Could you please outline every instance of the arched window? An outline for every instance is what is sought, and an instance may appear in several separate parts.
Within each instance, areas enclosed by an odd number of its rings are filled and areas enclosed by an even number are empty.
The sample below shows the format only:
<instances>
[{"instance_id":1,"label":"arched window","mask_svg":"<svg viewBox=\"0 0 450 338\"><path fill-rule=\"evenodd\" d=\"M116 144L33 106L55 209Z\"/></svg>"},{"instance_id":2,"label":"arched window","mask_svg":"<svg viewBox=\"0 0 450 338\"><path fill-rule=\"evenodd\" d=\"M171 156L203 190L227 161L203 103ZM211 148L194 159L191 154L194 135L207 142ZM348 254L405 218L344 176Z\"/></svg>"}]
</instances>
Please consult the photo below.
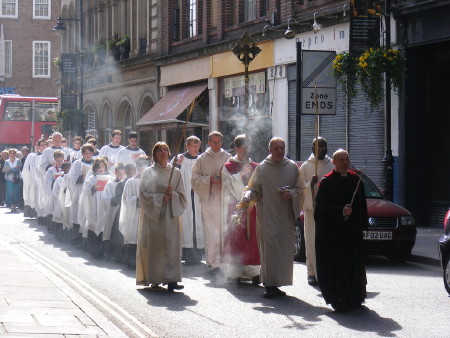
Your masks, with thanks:
<instances>
[{"instance_id":1,"label":"arched window","mask_svg":"<svg viewBox=\"0 0 450 338\"><path fill-rule=\"evenodd\" d=\"M93 107L92 106L88 106L85 110L84 112L87 120L86 127L86 134L90 134L94 136L96 138L98 138L98 133L96 127L96 113Z\"/></svg>"}]
</instances>

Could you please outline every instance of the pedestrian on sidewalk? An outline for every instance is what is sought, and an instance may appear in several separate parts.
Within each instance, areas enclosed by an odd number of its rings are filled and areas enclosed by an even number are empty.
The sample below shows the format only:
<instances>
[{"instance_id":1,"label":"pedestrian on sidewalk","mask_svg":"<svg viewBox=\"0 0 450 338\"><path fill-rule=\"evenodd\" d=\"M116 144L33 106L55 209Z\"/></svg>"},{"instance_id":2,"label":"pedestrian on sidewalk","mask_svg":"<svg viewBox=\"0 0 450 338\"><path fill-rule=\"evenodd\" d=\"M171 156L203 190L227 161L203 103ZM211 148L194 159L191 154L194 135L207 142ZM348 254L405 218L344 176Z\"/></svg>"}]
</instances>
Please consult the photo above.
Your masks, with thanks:
<instances>
[{"instance_id":1,"label":"pedestrian on sidewalk","mask_svg":"<svg viewBox=\"0 0 450 338\"><path fill-rule=\"evenodd\" d=\"M6 161L2 171L5 173L6 189L6 204L10 206L12 212L16 212L19 201L21 187L22 183L20 169L21 171L21 163L20 159L16 158L17 150L12 148L8 152L9 157Z\"/></svg>"}]
</instances>

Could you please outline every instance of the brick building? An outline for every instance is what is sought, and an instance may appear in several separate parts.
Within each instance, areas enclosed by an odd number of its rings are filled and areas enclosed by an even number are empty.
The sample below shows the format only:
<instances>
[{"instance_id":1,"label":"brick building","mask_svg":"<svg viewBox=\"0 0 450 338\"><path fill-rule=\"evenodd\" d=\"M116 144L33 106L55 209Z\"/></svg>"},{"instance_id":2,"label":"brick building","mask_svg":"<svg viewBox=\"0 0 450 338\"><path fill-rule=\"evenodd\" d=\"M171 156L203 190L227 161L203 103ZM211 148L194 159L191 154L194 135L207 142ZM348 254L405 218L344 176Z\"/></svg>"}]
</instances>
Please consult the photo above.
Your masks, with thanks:
<instances>
[{"instance_id":1,"label":"brick building","mask_svg":"<svg viewBox=\"0 0 450 338\"><path fill-rule=\"evenodd\" d=\"M56 97L58 93L58 87L54 79L60 76L57 67L53 65L52 58L59 56L60 44L60 38L52 32L56 18L60 12L59 1L28 1L12 0L1 2L0 11L0 94L7 94L15 93L24 96L37 96Z\"/></svg>"}]
</instances>

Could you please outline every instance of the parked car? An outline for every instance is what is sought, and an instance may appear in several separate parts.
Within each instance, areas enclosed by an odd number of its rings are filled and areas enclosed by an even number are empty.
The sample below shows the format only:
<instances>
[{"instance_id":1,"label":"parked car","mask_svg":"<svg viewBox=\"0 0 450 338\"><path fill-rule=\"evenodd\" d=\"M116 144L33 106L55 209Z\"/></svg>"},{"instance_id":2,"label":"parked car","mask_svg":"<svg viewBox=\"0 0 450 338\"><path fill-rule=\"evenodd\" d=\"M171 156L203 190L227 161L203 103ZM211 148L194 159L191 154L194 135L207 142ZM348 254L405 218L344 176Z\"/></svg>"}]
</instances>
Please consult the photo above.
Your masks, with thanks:
<instances>
[{"instance_id":1,"label":"parked car","mask_svg":"<svg viewBox=\"0 0 450 338\"><path fill-rule=\"evenodd\" d=\"M363 232L366 254L374 254L387 256L389 260L398 263L404 262L410 257L411 251L415 243L417 231L414 218L408 210L386 199L382 192L368 176L363 174L362 182L364 185L367 202L369 230ZM294 259L297 261L305 261L304 227L303 222L303 212L301 212L295 224L295 254ZM359 170L353 168L354 171L361 175Z\"/></svg>"},{"instance_id":2,"label":"parked car","mask_svg":"<svg viewBox=\"0 0 450 338\"><path fill-rule=\"evenodd\" d=\"M444 219L444 233L439 240L439 251L441 264L443 269L443 273L444 285L449 295L450 295L450 207Z\"/></svg>"}]
</instances>

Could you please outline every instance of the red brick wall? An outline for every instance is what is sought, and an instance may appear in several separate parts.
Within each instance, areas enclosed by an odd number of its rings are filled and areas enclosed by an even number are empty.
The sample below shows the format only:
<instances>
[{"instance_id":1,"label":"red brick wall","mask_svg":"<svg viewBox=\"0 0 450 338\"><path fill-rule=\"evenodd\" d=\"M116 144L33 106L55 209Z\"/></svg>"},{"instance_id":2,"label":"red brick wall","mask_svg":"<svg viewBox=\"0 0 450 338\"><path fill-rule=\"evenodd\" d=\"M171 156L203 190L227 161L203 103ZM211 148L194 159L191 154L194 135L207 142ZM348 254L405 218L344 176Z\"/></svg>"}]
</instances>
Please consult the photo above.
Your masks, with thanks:
<instances>
[{"instance_id":1,"label":"red brick wall","mask_svg":"<svg viewBox=\"0 0 450 338\"><path fill-rule=\"evenodd\" d=\"M58 86L54 79L59 77L59 69L51 63L50 68L50 78L33 78L33 41L51 41L51 59L60 55L60 36L56 33L52 31L56 23L56 19L59 15L60 11L59 1L52 1L51 20L39 20L33 19L33 14L32 9L33 1L29 1L20 1L18 8L18 19L1 18L0 23L3 24L5 40L12 40L12 77L6 77L4 82L0 82L0 87L16 87L16 93L25 96L49 96L54 97L58 96Z\"/></svg>"}]
</instances>

